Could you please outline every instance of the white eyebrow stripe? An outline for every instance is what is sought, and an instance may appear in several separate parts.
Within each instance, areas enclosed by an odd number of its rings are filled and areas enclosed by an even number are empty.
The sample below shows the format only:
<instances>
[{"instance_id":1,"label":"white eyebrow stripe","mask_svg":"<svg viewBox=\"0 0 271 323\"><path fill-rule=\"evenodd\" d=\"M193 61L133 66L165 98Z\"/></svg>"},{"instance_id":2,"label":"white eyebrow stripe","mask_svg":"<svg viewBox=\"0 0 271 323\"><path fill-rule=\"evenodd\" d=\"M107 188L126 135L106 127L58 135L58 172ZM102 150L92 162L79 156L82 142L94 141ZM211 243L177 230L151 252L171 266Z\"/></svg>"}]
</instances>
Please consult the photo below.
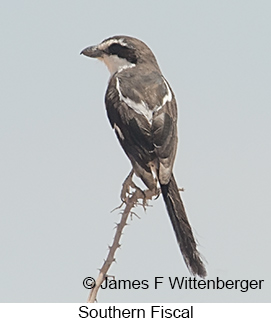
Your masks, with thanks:
<instances>
[{"instance_id":1,"label":"white eyebrow stripe","mask_svg":"<svg viewBox=\"0 0 271 323\"><path fill-rule=\"evenodd\" d=\"M122 46L128 47L127 42L126 44L123 38L118 39L114 39L114 38L101 43L98 45L99 49L103 50L110 46L110 45L115 44L120 44Z\"/></svg>"}]
</instances>

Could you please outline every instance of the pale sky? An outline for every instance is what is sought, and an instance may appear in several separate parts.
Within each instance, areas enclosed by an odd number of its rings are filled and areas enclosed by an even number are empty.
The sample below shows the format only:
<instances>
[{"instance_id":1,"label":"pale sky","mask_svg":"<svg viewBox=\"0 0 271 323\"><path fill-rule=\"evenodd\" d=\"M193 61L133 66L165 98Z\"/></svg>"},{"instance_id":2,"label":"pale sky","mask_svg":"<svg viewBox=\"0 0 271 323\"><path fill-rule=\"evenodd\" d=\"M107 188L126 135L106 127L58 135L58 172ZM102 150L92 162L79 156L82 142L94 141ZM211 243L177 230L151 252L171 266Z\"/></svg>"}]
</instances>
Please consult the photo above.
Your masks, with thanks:
<instances>
[{"instance_id":1,"label":"pale sky","mask_svg":"<svg viewBox=\"0 0 271 323\"><path fill-rule=\"evenodd\" d=\"M207 261L208 279L239 280L264 280L262 288L245 292L238 290L172 290L167 283L155 290L152 283L155 277L190 277L178 248L162 199L155 200L145 213L139 206L135 211L141 217L130 220L122 238L122 246L116 255L117 261L108 272L117 279L148 280L151 288L134 290L100 290L98 302L271 302L270 259L271 193L271 90L271 42L271 1L234 0L224 1L207 0L149 1L36 1L24 0L15 2L2 0L0 7L1 33L0 162L1 173L0 190L0 302L85 302L88 292L81 283L86 276L96 277L112 241L115 223L119 221L118 211L110 213L120 202L121 185L130 170L130 163L118 143L107 119L104 104L104 95L110 73L102 63L79 55L82 49L117 34L133 36L143 40L153 51L165 76L175 92L179 111L179 145L174 171L179 186L186 188L182 196L201 251Z\"/></svg>"}]
</instances>

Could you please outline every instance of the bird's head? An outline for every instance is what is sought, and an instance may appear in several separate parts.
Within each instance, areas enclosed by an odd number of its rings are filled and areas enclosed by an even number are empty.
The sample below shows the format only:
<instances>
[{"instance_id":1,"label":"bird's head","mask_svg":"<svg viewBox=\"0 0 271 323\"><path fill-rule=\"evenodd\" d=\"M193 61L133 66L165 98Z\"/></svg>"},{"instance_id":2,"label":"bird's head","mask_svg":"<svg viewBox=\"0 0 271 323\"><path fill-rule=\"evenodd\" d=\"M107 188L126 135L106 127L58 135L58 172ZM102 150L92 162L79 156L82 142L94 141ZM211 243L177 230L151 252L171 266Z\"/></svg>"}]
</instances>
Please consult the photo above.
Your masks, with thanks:
<instances>
[{"instance_id":1,"label":"bird's head","mask_svg":"<svg viewBox=\"0 0 271 323\"><path fill-rule=\"evenodd\" d=\"M97 45L88 47L82 50L81 54L94 58L97 58L105 63L109 70L112 75L125 69L145 64L152 65L159 69L157 62L154 55L148 46L143 42L138 39L127 36L115 36L106 39Z\"/></svg>"}]
</instances>

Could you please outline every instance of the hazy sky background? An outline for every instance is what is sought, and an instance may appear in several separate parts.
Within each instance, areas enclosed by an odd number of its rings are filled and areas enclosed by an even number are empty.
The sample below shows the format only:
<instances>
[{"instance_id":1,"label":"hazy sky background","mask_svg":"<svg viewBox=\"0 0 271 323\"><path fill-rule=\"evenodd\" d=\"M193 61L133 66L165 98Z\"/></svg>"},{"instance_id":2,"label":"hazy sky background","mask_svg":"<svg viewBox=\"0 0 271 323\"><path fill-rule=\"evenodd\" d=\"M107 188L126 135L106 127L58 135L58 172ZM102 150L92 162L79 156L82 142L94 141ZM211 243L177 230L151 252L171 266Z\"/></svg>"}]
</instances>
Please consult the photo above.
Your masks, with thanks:
<instances>
[{"instance_id":1,"label":"hazy sky background","mask_svg":"<svg viewBox=\"0 0 271 323\"><path fill-rule=\"evenodd\" d=\"M141 219L134 217L129 223L122 238L122 248L117 251L117 263L112 266L109 273L118 279L149 280L150 288L143 290L101 290L98 296L98 302L270 302L271 186L271 92L270 88L271 80L271 5L270 1L229 0L143 1L51 1L12 1L2 0L0 6L1 35L0 158L1 177L0 182L0 302L85 302L88 292L81 284L86 276L96 277L107 252L107 246L112 242L114 223L119 220L118 212L109 212L120 203L119 195L122 182L130 170L130 163L120 147L107 119L104 104L104 95L109 76L107 69L100 62L78 55L84 47L98 43L107 37L119 34L134 36L146 42L154 52L162 70L175 92L179 109L179 148L174 170L179 186L186 188L182 196L202 253L208 262L208 278L233 279L264 279L263 290L250 290L244 293L239 290L171 290L166 281L167 277L189 277L161 198L155 201L146 213L139 207L135 210ZM155 290L153 284L154 276L165 276L165 283Z\"/></svg>"}]
</instances>

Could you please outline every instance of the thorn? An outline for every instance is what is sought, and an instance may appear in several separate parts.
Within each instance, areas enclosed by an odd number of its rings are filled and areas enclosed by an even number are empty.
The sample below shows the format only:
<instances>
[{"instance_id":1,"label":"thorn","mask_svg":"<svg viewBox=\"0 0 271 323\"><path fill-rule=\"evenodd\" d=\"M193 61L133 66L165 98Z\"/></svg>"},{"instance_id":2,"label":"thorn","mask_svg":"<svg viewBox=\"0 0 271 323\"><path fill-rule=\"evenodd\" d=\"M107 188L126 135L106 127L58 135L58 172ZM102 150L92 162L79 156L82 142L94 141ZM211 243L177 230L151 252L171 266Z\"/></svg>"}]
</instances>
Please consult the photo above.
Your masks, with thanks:
<instances>
[{"instance_id":1,"label":"thorn","mask_svg":"<svg viewBox=\"0 0 271 323\"><path fill-rule=\"evenodd\" d=\"M109 212L112 213L117 210L120 209L121 209L121 208L125 202L123 200L122 203L118 206L114 208L114 209Z\"/></svg>"},{"instance_id":2,"label":"thorn","mask_svg":"<svg viewBox=\"0 0 271 323\"><path fill-rule=\"evenodd\" d=\"M132 216L135 216L139 219L141 219L140 216L139 216L134 212L132 211L130 212L131 220L133 219Z\"/></svg>"},{"instance_id":3,"label":"thorn","mask_svg":"<svg viewBox=\"0 0 271 323\"><path fill-rule=\"evenodd\" d=\"M120 224L121 223L116 223L115 221L115 227L112 229L118 229L118 228Z\"/></svg>"}]
</instances>

